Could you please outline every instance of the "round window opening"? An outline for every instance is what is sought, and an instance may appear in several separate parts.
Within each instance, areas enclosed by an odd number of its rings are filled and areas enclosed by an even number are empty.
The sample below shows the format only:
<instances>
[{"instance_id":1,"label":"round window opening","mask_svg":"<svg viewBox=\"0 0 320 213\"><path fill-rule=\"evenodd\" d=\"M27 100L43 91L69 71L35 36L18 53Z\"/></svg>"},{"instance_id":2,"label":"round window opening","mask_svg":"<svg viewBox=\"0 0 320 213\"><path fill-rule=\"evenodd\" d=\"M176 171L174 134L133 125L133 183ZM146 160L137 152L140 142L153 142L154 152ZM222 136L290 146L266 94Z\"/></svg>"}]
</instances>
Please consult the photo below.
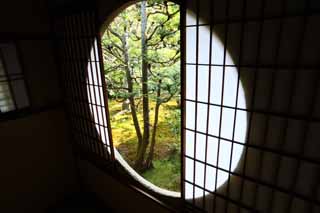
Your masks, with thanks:
<instances>
[{"instance_id":1,"label":"round window opening","mask_svg":"<svg viewBox=\"0 0 320 213\"><path fill-rule=\"evenodd\" d=\"M232 58L215 33L210 34L210 28L206 26L197 26L197 21L193 13L188 10L186 20L186 75L180 75L180 6L172 2L148 1L142 1L125 8L110 22L104 31L101 41L104 65L104 75L107 83L108 103L113 142L115 149L115 157L130 174L148 188L162 194L176 197L180 196L181 178L184 182L185 198L189 199L202 196L216 190L228 181L231 172L235 170L241 158L247 130L247 118L245 92L236 67ZM97 130L101 128L98 124L106 119L104 114L92 110ZM181 105L185 105L185 123L181 126ZM88 79L94 82L100 78L88 71ZM181 91L181 81L180 76L185 76L185 91ZM185 150L181 152L181 133L185 139ZM184 163L184 173L181 172L181 157ZM180 94L186 94L182 101ZM92 94L88 87L88 97ZM96 54L93 47L91 54Z\"/></svg>"}]
</instances>

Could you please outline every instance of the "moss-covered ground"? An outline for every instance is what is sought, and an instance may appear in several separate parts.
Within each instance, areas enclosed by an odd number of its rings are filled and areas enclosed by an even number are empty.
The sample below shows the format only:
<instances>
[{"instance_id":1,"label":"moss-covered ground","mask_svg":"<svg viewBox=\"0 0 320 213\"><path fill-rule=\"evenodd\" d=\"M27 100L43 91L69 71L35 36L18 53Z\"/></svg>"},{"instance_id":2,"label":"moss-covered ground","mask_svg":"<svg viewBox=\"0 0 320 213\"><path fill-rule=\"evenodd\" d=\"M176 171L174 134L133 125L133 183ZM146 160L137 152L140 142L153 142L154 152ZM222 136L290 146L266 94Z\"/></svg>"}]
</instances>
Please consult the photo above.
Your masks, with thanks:
<instances>
[{"instance_id":1,"label":"moss-covered ground","mask_svg":"<svg viewBox=\"0 0 320 213\"><path fill-rule=\"evenodd\" d=\"M180 108L177 104L176 99L169 102L162 104L160 108L159 119L156 137L155 153L153 163L154 167L140 174L146 179L156 185L163 188L174 191L180 191ZM122 110L122 103L114 100L109 101L109 107L114 145L127 162L132 166L136 157L137 139L130 111ZM153 126L154 116L154 103L150 103L150 122ZM138 109L138 117L141 128L143 124L141 106Z\"/></svg>"}]
</instances>

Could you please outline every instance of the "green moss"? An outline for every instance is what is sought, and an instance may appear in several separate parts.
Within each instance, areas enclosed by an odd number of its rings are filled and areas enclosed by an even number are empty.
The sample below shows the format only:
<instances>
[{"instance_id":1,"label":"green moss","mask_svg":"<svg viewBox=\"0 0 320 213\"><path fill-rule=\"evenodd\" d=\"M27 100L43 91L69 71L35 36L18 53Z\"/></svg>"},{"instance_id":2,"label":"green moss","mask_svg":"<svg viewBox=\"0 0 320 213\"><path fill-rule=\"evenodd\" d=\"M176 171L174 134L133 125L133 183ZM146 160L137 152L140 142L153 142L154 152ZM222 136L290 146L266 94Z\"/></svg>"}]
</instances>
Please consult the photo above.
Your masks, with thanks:
<instances>
[{"instance_id":1,"label":"green moss","mask_svg":"<svg viewBox=\"0 0 320 213\"><path fill-rule=\"evenodd\" d=\"M170 102L163 104L160 108L159 118L156 139L155 152L153 164L155 166L141 175L154 184L158 186L169 190L178 191L180 190L180 110L175 99ZM132 166L134 163L137 146L137 138L132 120L131 113L127 111L121 111L121 103L114 101L109 101L109 107L111 118L111 122L114 145L127 162ZM153 125L154 117L154 103L150 103L150 121ZM141 110L138 110L138 117L141 127L143 123Z\"/></svg>"},{"instance_id":2,"label":"green moss","mask_svg":"<svg viewBox=\"0 0 320 213\"><path fill-rule=\"evenodd\" d=\"M180 152L179 154L178 152L173 155L169 157L171 158L160 160L156 160L153 162L154 168L151 169L143 173L142 176L146 179L158 186L162 188L174 191L180 191Z\"/></svg>"}]
</instances>

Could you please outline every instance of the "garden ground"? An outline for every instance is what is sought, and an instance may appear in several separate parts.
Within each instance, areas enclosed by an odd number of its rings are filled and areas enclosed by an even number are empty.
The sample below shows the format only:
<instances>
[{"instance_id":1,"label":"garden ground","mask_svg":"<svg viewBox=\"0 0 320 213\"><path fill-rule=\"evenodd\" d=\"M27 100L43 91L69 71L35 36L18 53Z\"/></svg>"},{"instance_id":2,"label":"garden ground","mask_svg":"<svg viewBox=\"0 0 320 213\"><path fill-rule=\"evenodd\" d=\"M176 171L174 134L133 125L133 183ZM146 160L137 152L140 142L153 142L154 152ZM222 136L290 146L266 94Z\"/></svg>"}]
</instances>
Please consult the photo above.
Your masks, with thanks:
<instances>
[{"instance_id":1,"label":"garden ground","mask_svg":"<svg viewBox=\"0 0 320 213\"><path fill-rule=\"evenodd\" d=\"M174 191L180 191L180 122L180 108L176 100L172 100L161 105L159 115L159 119L156 137L155 153L153 163L154 168L148 170L141 174L146 179L152 183L162 188ZM130 111L122 111L122 102L118 102L113 100L109 102L109 106L112 130L114 146L120 153L125 160L132 166L136 157L137 139ZM150 123L153 124L154 116L154 109L155 103L150 103ZM138 110L138 118L141 125L142 123L142 119L141 106Z\"/></svg>"}]
</instances>

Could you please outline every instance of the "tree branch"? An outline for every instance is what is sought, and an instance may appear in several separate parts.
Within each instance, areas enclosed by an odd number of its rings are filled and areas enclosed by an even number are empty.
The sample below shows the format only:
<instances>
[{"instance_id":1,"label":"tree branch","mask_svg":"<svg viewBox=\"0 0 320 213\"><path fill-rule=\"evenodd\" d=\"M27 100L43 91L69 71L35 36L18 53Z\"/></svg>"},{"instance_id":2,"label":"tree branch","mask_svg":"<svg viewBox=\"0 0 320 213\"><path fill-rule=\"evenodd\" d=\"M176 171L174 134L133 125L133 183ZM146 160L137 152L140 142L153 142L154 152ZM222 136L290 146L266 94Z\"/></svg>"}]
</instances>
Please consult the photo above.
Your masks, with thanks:
<instances>
[{"instance_id":1,"label":"tree branch","mask_svg":"<svg viewBox=\"0 0 320 213\"><path fill-rule=\"evenodd\" d=\"M107 32L109 32L115 36L121 41L122 41L122 36L113 30L109 27L107 28Z\"/></svg>"},{"instance_id":2,"label":"tree branch","mask_svg":"<svg viewBox=\"0 0 320 213\"><path fill-rule=\"evenodd\" d=\"M148 60L153 63L158 64L160 64L164 66L171 66L171 65L176 63L180 58L180 51L178 50L173 57L166 61L157 61L150 58Z\"/></svg>"}]
</instances>

